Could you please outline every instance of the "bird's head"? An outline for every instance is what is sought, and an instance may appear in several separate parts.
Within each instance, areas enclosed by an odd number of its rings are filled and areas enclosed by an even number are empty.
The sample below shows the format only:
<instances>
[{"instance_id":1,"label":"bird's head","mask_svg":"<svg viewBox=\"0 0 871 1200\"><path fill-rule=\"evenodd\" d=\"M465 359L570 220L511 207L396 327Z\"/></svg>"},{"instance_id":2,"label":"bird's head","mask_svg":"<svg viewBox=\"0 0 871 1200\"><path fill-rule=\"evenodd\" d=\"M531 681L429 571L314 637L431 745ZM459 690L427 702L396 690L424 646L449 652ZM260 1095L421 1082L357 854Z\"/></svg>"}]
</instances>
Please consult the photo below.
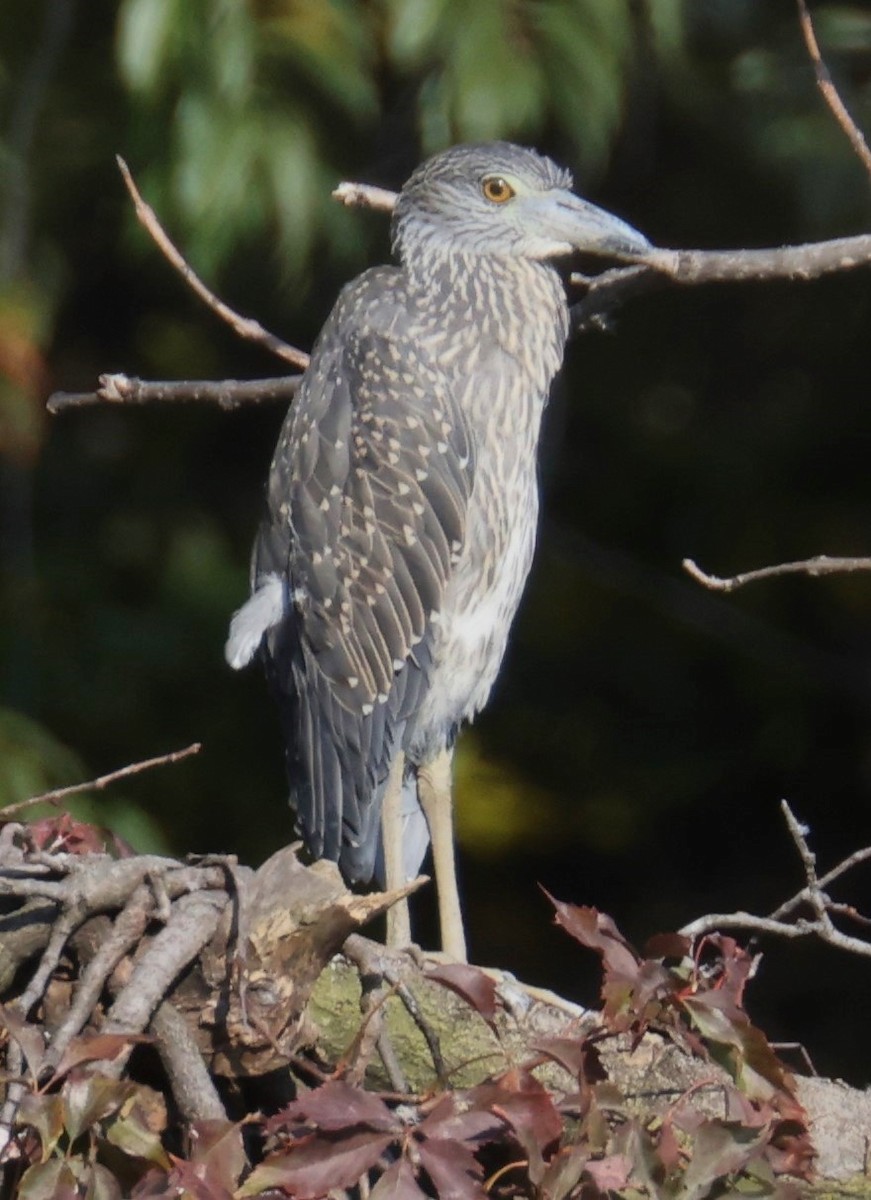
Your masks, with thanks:
<instances>
[{"instance_id":1,"label":"bird's head","mask_svg":"<svg viewBox=\"0 0 871 1200\"><path fill-rule=\"evenodd\" d=\"M573 194L571 173L533 150L503 141L471 145L458 145L434 156L417 168L401 191L394 213L392 231L394 248L403 260L422 250L544 260L567 256L576 251L622 259L644 258L653 248L642 234L615 216Z\"/></svg>"}]
</instances>

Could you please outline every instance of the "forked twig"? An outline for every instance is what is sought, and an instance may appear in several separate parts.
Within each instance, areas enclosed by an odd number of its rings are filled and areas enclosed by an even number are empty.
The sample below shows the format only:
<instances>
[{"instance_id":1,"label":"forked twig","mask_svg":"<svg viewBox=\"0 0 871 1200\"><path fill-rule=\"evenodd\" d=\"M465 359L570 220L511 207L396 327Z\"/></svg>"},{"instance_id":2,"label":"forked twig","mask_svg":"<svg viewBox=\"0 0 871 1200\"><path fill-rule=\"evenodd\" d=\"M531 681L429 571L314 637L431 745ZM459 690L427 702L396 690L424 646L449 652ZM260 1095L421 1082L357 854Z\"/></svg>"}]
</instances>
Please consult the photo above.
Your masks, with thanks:
<instances>
[{"instance_id":1,"label":"forked twig","mask_svg":"<svg viewBox=\"0 0 871 1200\"><path fill-rule=\"evenodd\" d=\"M871 858L871 846L855 852L820 877L817 873L815 856L807 841L808 829L797 820L787 802L782 800L781 809L792 840L799 854L805 874L806 885L766 917L744 912L705 914L686 925L679 931L692 939L722 928L737 929L791 939L813 936L834 947L865 957L871 957L871 943L844 933L833 924L832 913L848 916L861 924L865 919L850 907L833 902L824 890L828 884L854 866ZM807 906L813 913L812 917L787 918L802 906Z\"/></svg>"},{"instance_id":2,"label":"forked twig","mask_svg":"<svg viewBox=\"0 0 871 1200\"><path fill-rule=\"evenodd\" d=\"M125 160L120 156L115 157L128 191L133 201L137 217L168 261L203 302L224 321L231 326L238 335L259 345L300 369L305 369L310 357L268 331L257 321L237 313L221 300L207 287L188 263L163 229L154 211L142 197Z\"/></svg>"}]
</instances>

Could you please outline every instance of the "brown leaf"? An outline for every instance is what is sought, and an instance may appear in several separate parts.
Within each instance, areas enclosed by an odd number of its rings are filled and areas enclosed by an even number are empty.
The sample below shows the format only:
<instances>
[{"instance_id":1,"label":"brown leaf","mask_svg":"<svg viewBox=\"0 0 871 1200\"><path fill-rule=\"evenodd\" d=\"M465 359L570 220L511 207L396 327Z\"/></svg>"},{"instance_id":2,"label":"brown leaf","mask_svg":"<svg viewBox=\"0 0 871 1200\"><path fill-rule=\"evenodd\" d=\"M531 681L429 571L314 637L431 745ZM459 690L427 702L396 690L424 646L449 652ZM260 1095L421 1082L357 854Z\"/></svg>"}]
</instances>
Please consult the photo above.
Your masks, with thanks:
<instances>
[{"instance_id":1,"label":"brown leaf","mask_svg":"<svg viewBox=\"0 0 871 1200\"><path fill-rule=\"evenodd\" d=\"M576 1078L587 1084L594 1084L608 1079L598 1048L591 1039L581 1036L576 1038L564 1037L553 1037L541 1039L531 1044L532 1050L543 1054Z\"/></svg>"},{"instance_id":2,"label":"brown leaf","mask_svg":"<svg viewBox=\"0 0 871 1200\"><path fill-rule=\"evenodd\" d=\"M436 981L454 992L463 999L490 1025L494 1021L497 1007L497 993L495 981L478 968L465 964L451 963L434 966L426 970L426 978Z\"/></svg>"},{"instance_id":3,"label":"brown leaf","mask_svg":"<svg viewBox=\"0 0 871 1200\"><path fill-rule=\"evenodd\" d=\"M206 1171L206 1177L219 1183L230 1190L235 1188L243 1171L248 1164L243 1142L241 1125L225 1120L198 1120L193 1123L190 1133L191 1151L191 1160Z\"/></svg>"},{"instance_id":4,"label":"brown leaf","mask_svg":"<svg viewBox=\"0 0 871 1200\"><path fill-rule=\"evenodd\" d=\"M353 1187L364 1173L371 1169L394 1139L390 1134L377 1134L366 1131L343 1136L325 1137L314 1134L299 1141L288 1150L269 1157L255 1169L235 1195L240 1199L256 1195L270 1187L282 1187L300 1200L316 1200L331 1190Z\"/></svg>"},{"instance_id":5,"label":"brown leaf","mask_svg":"<svg viewBox=\"0 0 871 1200\"><path fill-rule=\"evenodd\" d=\"M457 1096L453 1093L446 1093L416 1128L416 1132L428 1138L461 1142L478 1142L485 1139L491 1140L505 1128L505 1122L488 1111L472 1108L459 1110Z\"/></svg>"},{"instance_id":6,"label":"brown leaf","mask_svg":"<svg viewBox=\"0 0 871 1200\"><path fill-rule=\"evenodd\" d=\"M644 944L644 957L652 959L675 959L682 960L690 954L691 944L691 939L681 934L668 932L652 935Z\"/></svg>"},{"instance_id":7,"label":"brown leaf","mask_svg":"<svg viewBox=\"0 0 871 1200\"><path fill-rule=\"evenodd\" d=\"M45 1052L45 1042L43 1034L36 1026L28 1024L19 1014L9 1007L0 1005L0 1027L5 1027L10 1036L17 1042L20 1047L31 1073L34 1077L38 1075L41 1067Z\"/></svg>"},{"instance_id":8,"label":"brown leaf","mask_svg":"<svg viewBox=\"0 0 871 1200\"><path fill-rule=\"evenodd\" d=\"M65 1111L64 1124L71 1143L98 1121L119 1110L134 1089L134 1085L102 1076L69 1076L61 1091Z\"/></svg>"},{"instance_id":9,"label":"brown leaf","mask_svg":"<svg viewBox=\"0 0 871 1200\"><path fill-rule=\"evenodd\" d=\"M417 1144L420 1161L430 1178L440 1200L485 1200L487 1194L478 1181L483 1169L468 1148L461 1142L436 1139L426 1139Z\"/></svg>"},{"instance_id":10,"label":"brown leaf","mask_svg":"<svg viewBox=\"0 0 871 1200\"><path fill-rule=\"evenodd\" d=\"M627 1157L621 1154L617 1154L601 1159L589 1161L586 1165L586 1172L601 1192L607 1192L622 1190L627 1187L632 1175L632 1163Z\"/></svg>"},{"instance_id":11,"label":"brown leaf","mask_svg":"<svg viewBox=\"0 0 871 1200\"><path fill-rule=\"evenodd\" d=\"M202 1165L180 1159L175 1161L175 1166L167 1181L167 1196L183 1196L187 1200L234 1200L234 1193L218 1180L214 1179Z\"/></svg>"},{"instance_id":12,"label":"brown leaf","mask_svg":"<svg viewBox=\"0 0 871 1200\"><path fill-rule=\"evenodd\" d=\"M583 945L596 951L602 956L606 974L623 980L634 981L639 963L638 957L623 937L610 917L593 908L573 905L559 901L546 892L556 911L556 923L560 925L573 937Z\"/></svg>"},{"instance_id":13,"label":"brown leaf","mask_svg":"<svg viewBox=\"0 0 871 1200\"><path fill-rule=\"evenodd\" d=\"M48 817L29 823L28 831L33 842L39 849L51 849L81 855L105 853L107 843L107 835L105 830L98 826L76 820L66 811L57 816Z\"/></svg>"},{"instance_id":14,"label":"brown leaf","mask_svg":"<svg viewBox=\"0 0 871 1200\"><path fill-rule=\"evenodd\" d=\"M376 1130L388 1130L397 1128L397 1121L387 1106L374 1094L341 1080L329 1081L291 1103L266 1125L268 1132L276 1132L287 1128L289 1123L305 1122L325 1131L338 1131L361 1126Z\"/></svg>"},{"instance_id":15,"label":"brown leaf","mask_svg":"<svg viewBox=\"0 0 871 1200\"><path fill-rule=\"evenodd\" d=\"M392 1164L379 1178L370 1192L370 1200L429 1200L425 1192L421 1189L416 1180L413 1169L410 1164L405 1158L401 1158Z\"/></svg>"},{"instance_id":16,"label":"brown leaf","mask_svg":"<svg viewBox=\"0 0 871 1200\"><path fill-rule=\"evenodd\" d=\"M41 1145L41 1161L45 1162L50 1156L62 1134L64 1127L63 1121L64 1109L60 1095L48 1095L28 1092L22 1097L17 1116L18 1126L29 1125L37 1131Z\"/></svg>"},{"instance_id":17,"label":"brown leaf","mask_svg":"<svg viewBox=\"0 0 871 1200\"><path fill-rule=\"evenodd\" d=\"M528 1138L541 1152L559 1138L563 1129L563 1122L548 1091L530 1072L517 1068L512 1068L495 1081L482 1084L466 1093L474 1107L486 1109L505 1119L525 1146Z\"/></svg>"},{"instance_id":18,"label":"brown leaf","mask_svg":"<svg viewBox=\"0 0 871 1200\"><path fill-rule=\"evenodd\" d=\"M127 1033L93 1033L85 1032L71 1040L63 1054L52 1079L56 1082L78 1065L92 1061L113 1060L126 1050L131 1044L151 1042L153 1039L146 1035Z\"/></svg>"}]
</instances>

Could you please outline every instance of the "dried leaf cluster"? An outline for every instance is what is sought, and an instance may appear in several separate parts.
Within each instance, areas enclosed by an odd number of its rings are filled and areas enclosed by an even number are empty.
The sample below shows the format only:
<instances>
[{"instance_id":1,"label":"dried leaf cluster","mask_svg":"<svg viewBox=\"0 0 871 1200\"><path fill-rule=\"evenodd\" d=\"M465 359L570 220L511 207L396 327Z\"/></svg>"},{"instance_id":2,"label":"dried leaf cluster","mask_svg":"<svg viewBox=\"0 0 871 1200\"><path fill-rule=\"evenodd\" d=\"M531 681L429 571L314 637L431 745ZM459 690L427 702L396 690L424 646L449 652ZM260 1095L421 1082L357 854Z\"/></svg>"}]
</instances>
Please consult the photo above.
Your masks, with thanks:
<instances>
[{"instance_id":1,"label":"dried leaf cluster","mask_svg":"<svg viewBox=\"0 0 871 1200\"><path fill-rule=\"evenodd\" d=\"M286 1054L280 1101L252 1106L240 1078L220 1081L223 1117L186 1117L171 1073L160 1072L155 1018L144 1034L113 1023L109 977L80 1032L67 1039L61 1054L50 1038L82 989L87 970L69 941L58 955L43 994L30 1005L32 981L20 975L4 988L6 1116L11 1116L5 1163L15 1194L25 1200L87 1196L97 1199L184 1196L205 1200L266 1196L311 1199L344 1193L385 1200L481 1200L484 1196L590 1200L602 1196L700 1198L737 1190L749 1195L785 1197L812 1172L813 1154L806 1115L796 1097L794 1081L743 1009L743 995L752 959L728 936L706 936L696 943L678 934L655 937L639 956L603 913L554 901L557 922L577 942L600 955L604 971L601 1014L574 1019L556 1036L531 1038L521 1056L503 1045L502 1066L472 1086L453 1087L450 1078L423 1094L374 1091L358 1060L367 1013L339 1062L324 1062L313 1032L306 1053ZM700 1082L655 1104L616 1085L608 1065L610 1050L628 1053L653 1035L703 1064ZM136 858L108 859L102 832L63 816L23 826L41 863L79 858L83 868L99 860L105 877ZM494 980L476 968L442 964L425 972L429 980L451 991L499 1042L502 996ZM19 896L4 907L25 916L32 898ZM227 988L239 987L239 971L227 962ZM105 907L123 907L118 896Z\"/></svg>"}]
</instances>

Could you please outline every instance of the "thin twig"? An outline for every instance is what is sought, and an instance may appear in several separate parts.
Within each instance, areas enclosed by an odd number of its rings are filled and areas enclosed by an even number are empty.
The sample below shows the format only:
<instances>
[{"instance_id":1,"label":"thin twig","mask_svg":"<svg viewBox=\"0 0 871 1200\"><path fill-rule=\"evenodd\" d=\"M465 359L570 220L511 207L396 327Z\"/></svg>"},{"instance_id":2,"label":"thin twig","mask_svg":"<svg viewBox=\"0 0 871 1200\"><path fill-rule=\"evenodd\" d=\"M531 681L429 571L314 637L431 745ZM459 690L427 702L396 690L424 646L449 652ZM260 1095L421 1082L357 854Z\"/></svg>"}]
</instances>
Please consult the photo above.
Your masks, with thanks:
<instances>
[{"instance_id":1,"label":"thin twig","mask_svg":"<svg viewBox=\"0 0 871 1200\"><path fill-rule=\"evenodd\" d=\"M153 209L143 199L124 159L116 155L116 160L128 191L133 201L138 219L152 238L167 260L203 302L241 337L257 344L295 366L304 369L308 364L309 356L268 331L257 321L237 313L215 295L203 282L188 263L163 229Z\"/></svg>"},{"instance_id":2,"label":"thin twig","mask_svg":"<svg viewBox=\"0 0 871 1200\"><path fill-rule=\"evenodd\" d=\"M147 381L120 373L100 375L99 388L93 392L80 393L56 392L49 397L45 408L53 415L70 408L107 404L141 405L164 403L203 403L216 405L227 412L244 406L293 399L302 376L296 375L254 380L221 380Z\"/></svg>"},{"instance_id":3,"label":"thin twig","mask_svg":"<svg viewBox=\"0 0 871 1200\"><path fill-rule=\"evenodd\" d=\"M27 809L42 803L56 804L69 796L86 792L103 790L109 785L119 780L158 766L174 764L198 753L201 748L201 743L194 743L184 749L128 765L90 781L50 791L4 807L0 811L0 821L4 821Z\"/></svg>"},{"instance_id":4,"label":"thin twig","mask_svg":"<svg viewBox=\"0 0 871 1200\"><path fill-rule=\"evenodd\" d=\"M801 574L813 577L835 574L844 574L871 570L871 558L861 557L835 557L824 555L818 555L806 560L778 564L740 573L731 577L721 577L710 574L701 569L694 560L687 558L682 561L683 568L692 578L710 590L728 593L753 582L793 574Z\"/></svg>"},{"instance_id":5,"label":"thin twig","mask_svg":"<svg viewBox=\"0 0 871 1200\"><path fill-rule=\"evenodd\" d=\"M710 914L698 918L684 926L679 932L694 939L711 931L725 928L738 929L790 939L816 935L824 943L845 951L865 957L871 957L871 943L844 933L832 923L831 913L843 913L844 906L832 902L824 891L826 885L850 868L871 857L871 847L856 852L821 877L817 875L815 856L807 841L807 830L795 817L786 801L781 801L781 808L788 830L801 859L806 879L804 887L767 917L743 912ZM813 909L814 919L800 918L790 921L783 919L802 903ZM845 913L852 918L860 914Z\"/></svg>"},{"instance_id":6,"label":"thin twig","mask_svg":"<svg viewBox=\"0 0 871 1200\"><path fill-rule=\"evenodd\" d=\"M805 0L797 0L800 26L815 73L817 85L834 117L848 138L854 151L862 163L867 173L871 176L871 152L863 134L854 121L842 99L822 58L812 21Z\"/></svg>"}]
</instances>

